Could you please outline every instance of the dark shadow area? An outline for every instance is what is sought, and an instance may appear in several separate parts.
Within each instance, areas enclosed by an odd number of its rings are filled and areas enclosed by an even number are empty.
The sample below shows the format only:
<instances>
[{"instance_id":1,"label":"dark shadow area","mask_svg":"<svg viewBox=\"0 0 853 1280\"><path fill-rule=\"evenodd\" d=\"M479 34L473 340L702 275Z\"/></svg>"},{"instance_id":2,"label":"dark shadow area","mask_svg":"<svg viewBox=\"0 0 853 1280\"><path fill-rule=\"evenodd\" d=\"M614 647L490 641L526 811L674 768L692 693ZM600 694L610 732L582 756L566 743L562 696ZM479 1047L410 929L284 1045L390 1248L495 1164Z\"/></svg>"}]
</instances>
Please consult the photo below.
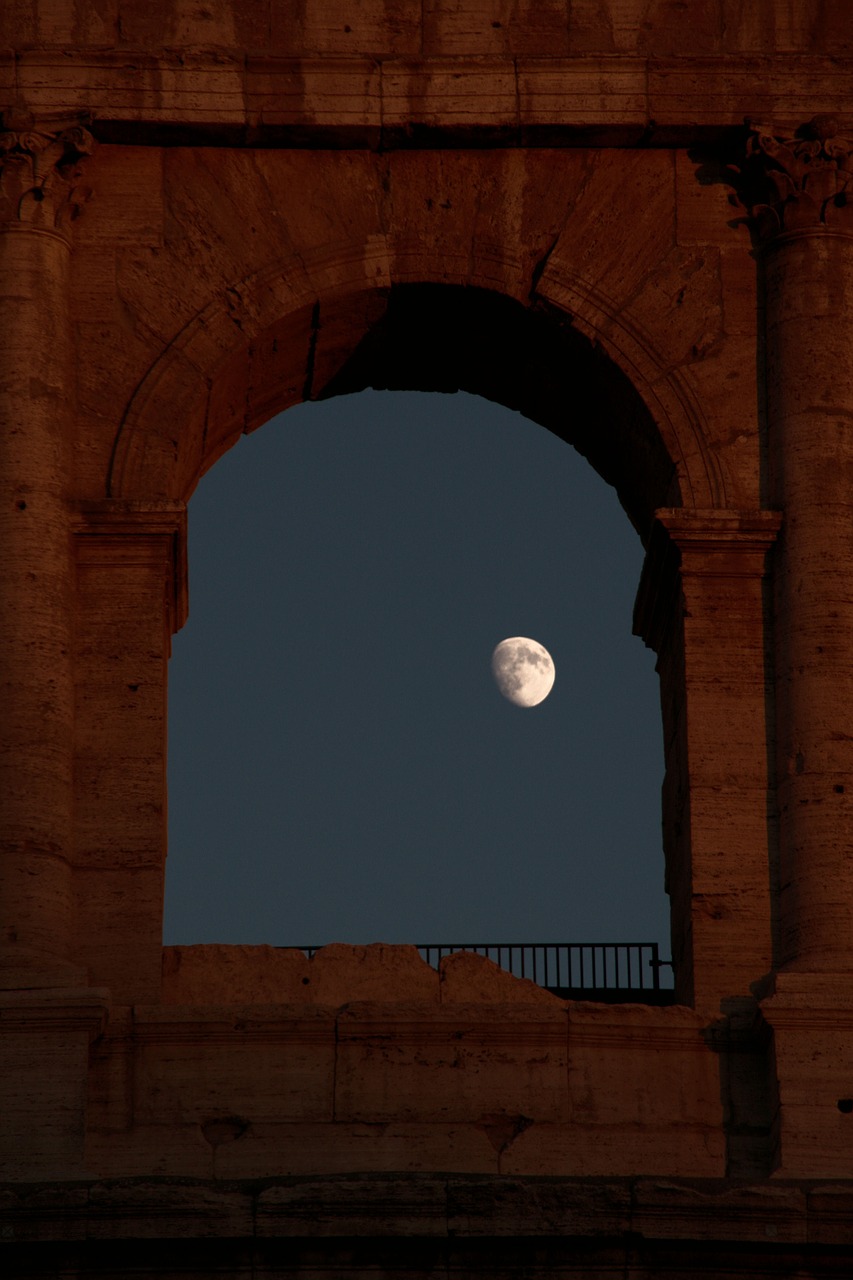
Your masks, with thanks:
<instances>
[{"instance_id":1,"label":"dark shadow area","mask_svg":"<svg viewBox=\"0 0 853 1280\"><path fill-rule=\"evenodd\" d=\"M645 542L655 507L681 505L676 471L650 414L629 380L602 349L577 332L565 315L527 308L513 299L484 290L436 284L412 284L391 288L384 312L370 324L358 345L325 383L310 387L310 399L323 399L368 388L438 392L468 391L518 411L571 444L615 490L636 531Z\"/></svg>"},{"instance_id":2,"label":"dark shadow area","mask_svg":"<svg viewBox=\"0 0 853 1280\"><path fill-rule=\"evenodd\" d=\"M772 1032L754 998L730 999L722 1004L724 1017L703 1032L707 1044L720 1056L720 1086L724 1128L726 1133L726 1176L733 1179L760 1180L768 1178L778 1163L779 1151L779 1094Z\"/></svg>"}]
</instances>

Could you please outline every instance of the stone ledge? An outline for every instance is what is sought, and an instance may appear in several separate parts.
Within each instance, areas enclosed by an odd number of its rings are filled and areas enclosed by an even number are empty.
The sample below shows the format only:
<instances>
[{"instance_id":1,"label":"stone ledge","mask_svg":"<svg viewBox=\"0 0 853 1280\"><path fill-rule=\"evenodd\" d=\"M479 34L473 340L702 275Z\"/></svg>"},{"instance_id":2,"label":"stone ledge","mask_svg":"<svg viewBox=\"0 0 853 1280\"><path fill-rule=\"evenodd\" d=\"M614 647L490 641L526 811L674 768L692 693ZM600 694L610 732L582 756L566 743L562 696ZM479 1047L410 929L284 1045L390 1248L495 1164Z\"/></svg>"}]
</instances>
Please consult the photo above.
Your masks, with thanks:
<instances>
[{"instance_id":1,"label":"stone ledge","mask_svg":"<svg viewBox=\"0 0 853 1280\"><path fill-rule=\"evenodd\" d=\"M323 145L429 146L430 133L453 130L461 145L593 145L597 136L603 145L678 146L731 129L742 131L744 112L785 128L826 109L828 102L841 117L853 115L853 69L831 57L801 54L651 58L628 54L549 57L483 56L407 58L338 55L295 57L255 56L246 51L30 50L17 53L15 78L0 79L0 110L30 111L36 117L71 111L90 113L96 138L121 143L149 141L139 127L184 129L184 135L173 140L202 145L206 130L215 130L214 141L231 145Z\"/></svg>"},{"instance_id":2,"label":"stone ledge","mask_svg":"<svg viewBox=\"0 0 853 1280\"><path fill-rule=\"evenodd\" d=\"M647 1241L697 1241L785 1245L848 1245L853 1242L850 1183L780 1181L738 1187L722 1180L576 1179L529 1177L388 1174L352 1175L225 1182L169 1178L139 1178L107 1181L0 1186L0 1237L8 1242L88 1241L133 1239L247 1239L357 1237L474 1239L518 1236L546 1238L623 1238L628 1236Z\"/></svg>"},{"instance_id":3,"label":"stone ledge","mask_svg":"<svg viewBox=\"0 0 853 1280\"><path fill-rule=\"evenodd\" d=\"M86 1031L91 1038L102 1033L107 1025L110 1008L110 993L104 988L74 988L6 990L0 993L0 1029L6 1036L15 1032L36 1033L44 1031L67 1032Z\"/></svg>"}]
</instances>

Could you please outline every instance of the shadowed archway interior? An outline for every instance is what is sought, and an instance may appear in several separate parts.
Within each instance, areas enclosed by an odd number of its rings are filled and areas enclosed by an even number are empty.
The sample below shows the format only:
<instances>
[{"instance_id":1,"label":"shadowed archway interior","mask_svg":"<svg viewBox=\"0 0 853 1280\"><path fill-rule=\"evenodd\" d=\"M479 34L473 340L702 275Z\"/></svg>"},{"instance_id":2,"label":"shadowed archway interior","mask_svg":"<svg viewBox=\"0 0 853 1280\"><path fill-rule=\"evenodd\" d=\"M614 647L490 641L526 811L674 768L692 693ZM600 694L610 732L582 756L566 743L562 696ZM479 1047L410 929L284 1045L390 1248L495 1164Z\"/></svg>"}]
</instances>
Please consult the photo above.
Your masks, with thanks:
<instances>
[{"instance_id":1,"label":"shadowed archway interior","mask_svg":"<svg viewBox=\"0 0 853 1280\"><path fill-rule=\"evenodd\" d=\"M310 398L323 398L368 387L443 392L465 390L514 409L572 444L616 491L629 517L644 539L655 507L679 506L680 496L675 469L646 406L628 379L601 347L573 328L572 317L549 306L526 307L511 298L485 290L435 284L402 285L375 299L376 314L359 343L325 384L316 386L312 370L305 383Z\"/></svg>"}]
</instances>

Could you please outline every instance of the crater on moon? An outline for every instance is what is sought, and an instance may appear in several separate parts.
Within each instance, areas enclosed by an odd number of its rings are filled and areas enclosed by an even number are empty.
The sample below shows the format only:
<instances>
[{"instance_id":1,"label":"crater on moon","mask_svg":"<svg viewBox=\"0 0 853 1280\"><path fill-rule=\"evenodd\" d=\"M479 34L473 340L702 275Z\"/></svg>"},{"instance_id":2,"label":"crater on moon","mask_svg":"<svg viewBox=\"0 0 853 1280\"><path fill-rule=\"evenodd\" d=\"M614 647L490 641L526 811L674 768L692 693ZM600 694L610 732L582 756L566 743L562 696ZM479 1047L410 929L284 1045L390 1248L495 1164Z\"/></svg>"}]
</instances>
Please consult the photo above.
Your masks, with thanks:
<instances>
[{"instance_id":1,"label":"crater on moon","mask_svg":"<svg viewBox=\"0 0 853 1280\"><path fill-rule=\"evenodd\" d=\"M553 661L547 650L537 641L524 637L513 637L502 640L496 647L492 656L492 672L502 695L517 706L531 707L539 704L549 695L555 679L555 670Z\"/></svg>"}]
</instances>

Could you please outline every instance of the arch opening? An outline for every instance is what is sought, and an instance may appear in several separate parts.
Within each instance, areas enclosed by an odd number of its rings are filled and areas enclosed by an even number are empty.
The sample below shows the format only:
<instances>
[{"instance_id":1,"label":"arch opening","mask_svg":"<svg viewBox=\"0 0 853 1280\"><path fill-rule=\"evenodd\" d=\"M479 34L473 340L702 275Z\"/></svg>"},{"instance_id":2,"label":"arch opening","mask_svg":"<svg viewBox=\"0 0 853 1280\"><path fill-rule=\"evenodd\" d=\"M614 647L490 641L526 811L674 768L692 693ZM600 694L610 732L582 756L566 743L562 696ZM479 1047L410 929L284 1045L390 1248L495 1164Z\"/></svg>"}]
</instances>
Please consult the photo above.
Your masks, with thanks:
<instances>
[{"instance_id":1,"label":"arch opening","mask_svg":"<svg viewBox=\"0 0 853 1280\"><path fill-rule=\"evenodd\" d=\"M240 296L243 313L232 316L231 304L215 303L177 338L138 389L116 438L107 483L108 498L189 498L199 479L236 441L294 404L372 388L428 392L464 390L516 410L572 444L615 491L635 528L645 542L658 507L680 506L686 484L686 505L717 506L719 479L711 475L693 413L669 390L669 410L659 398L668 378L647 352L621 356L617 364L619 324L607 320L607 346L594 337L595 324L576 325L573 316L542 299L530 304L486 288L433 283L348 289L281 308L271 284L256 302L248 288ZM642 357L650 367L642 373L636 362Z\"/></svg>"},{"instance_id":2,"label":"arch opening","mask_svg":"<svg viewBox=\"0 0 853 1280\"><path fill-rule=\"evenodd\" d=\"M460 941L454 934L503 934L478 940L636 940L649 931L661 942L669 935L660 836L661 731L654 658L631 633L631 607L643 551L606 487L556 435L520 418L514 407L557 421L556 373L546 387L538 370L554 366L555 352L530 338L520 347L514 307L478 324L473 357L463 349L480 300L437 334L429 298L417 290L387 311L332 376L311 388L319 400L281 415L210 473L190 506L192 605L189 629L176 639L172 685L172 835L166 941L234 941L305 945L333 941ZM487 672L492 647L505 633L539 638L555 656L559 679L542 707L522 712L501 700ZM637 481L605 426L597 433L563 412L563 436L575 433L630 504ZM468 396L351 395L359 383L489 391L511 409ZM634 439L646 442L646 466L666 484L666 470L635 406ZM222 535L218 549L198 554L199 518ZM240 552L226 530L249 525L256 539ZM558 367L565 374L584 374L578 352ZM594 406L602 423L624 388ZM232 557L233 587L222 588L223 557ZM257 705L261 728L248 729L248 697ZM222 748L212 764L200 766L201 747ZM227 815L224 801L235 799L239 774L248 788ZM240 666L249 681L219 693ZM246 620L255 615L255 649L249 657ZM190 724L200 733L194 744L179 739ZM219 621L204 616L219 597ZM621 837L607 824L621 813ZM191 831L192 806L204 822Z\"/></svg>"}]
</instances>

